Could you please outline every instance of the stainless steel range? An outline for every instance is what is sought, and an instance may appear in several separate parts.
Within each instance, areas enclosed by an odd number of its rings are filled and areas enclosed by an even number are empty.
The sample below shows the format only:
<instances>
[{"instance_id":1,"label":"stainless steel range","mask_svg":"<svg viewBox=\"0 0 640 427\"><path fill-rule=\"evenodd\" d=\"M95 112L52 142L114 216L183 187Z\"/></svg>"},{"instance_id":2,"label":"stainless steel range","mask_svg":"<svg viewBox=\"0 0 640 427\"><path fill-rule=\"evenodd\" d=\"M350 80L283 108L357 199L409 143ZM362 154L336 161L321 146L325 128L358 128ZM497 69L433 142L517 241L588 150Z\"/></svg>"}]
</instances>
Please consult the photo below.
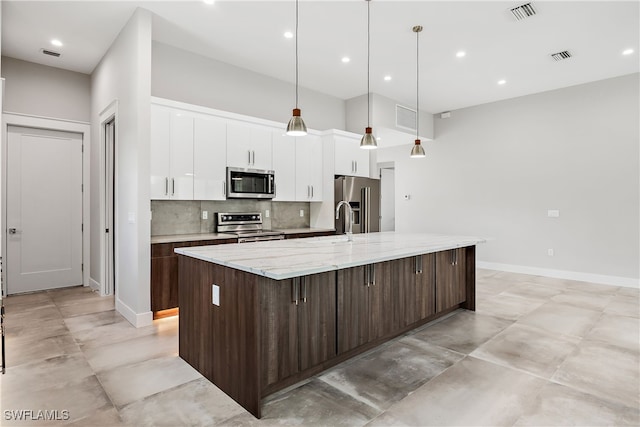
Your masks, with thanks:
<instances>
[{"instance_id":1,"label":"stainless steel range","mask_svg":"<svg viewBox=\"0 0 640 427\"><path fill-rule=\"evenodd\" d=\"M263 229L262 213L216 213L216 232L221 233L236 234L238 237L238 243L254 242L259 241L276 240L280 240L284 239L284 233L280 231Z\"/></svg>"}]
</instances>

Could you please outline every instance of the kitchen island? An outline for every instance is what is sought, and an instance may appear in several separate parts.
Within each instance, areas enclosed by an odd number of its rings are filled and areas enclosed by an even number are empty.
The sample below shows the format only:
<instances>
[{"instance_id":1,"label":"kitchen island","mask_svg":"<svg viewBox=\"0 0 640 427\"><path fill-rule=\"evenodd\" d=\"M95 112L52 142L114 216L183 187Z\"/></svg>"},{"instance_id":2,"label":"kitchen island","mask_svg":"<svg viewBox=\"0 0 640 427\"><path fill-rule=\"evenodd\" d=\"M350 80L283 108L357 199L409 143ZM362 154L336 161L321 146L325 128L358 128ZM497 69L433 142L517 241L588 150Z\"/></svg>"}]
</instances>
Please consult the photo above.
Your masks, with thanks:
<instances>
[{"instance_id":1,"label":"kitchen island","mask_svg":"<svg viewBox=\"0 0 640 427\"><path fill-rule=\"evenodd\" d=\"M300 381L458 308L475 310L475 245L485 240L480 238L412 233L383 232L357 235L349 242L344 235L303 239L209 246L177 248L175 252L179 254L179 355L186 361L255 416L260 417L261 401L265 396Z\"/></svg>"}]
</instances>

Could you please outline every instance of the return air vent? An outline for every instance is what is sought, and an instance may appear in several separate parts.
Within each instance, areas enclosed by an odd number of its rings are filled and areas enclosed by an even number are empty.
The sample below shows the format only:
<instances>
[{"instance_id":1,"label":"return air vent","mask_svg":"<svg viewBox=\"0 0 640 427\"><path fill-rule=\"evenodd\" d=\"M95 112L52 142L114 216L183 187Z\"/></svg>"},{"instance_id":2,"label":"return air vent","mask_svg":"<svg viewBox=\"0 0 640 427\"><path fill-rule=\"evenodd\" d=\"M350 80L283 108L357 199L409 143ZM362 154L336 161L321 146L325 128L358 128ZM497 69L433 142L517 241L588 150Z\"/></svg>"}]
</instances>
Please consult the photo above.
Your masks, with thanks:
<instances>
[{"instance_id":1,"label":"return air vent","mask_svg":"<svg viewBox=\"0 0 640 427\"><path fill-rule=\"evenodd\" d=\"M396 126L399 127L415 131L416 129L417 115L416 111L406 107L400 105L396 105Z\"/></svg>"},{"instance_id":2,"label":"return air vent","mask_svg":"<svg viewBox=\"0 0 640 427\"><path fill-rule=\"evenodd\" d=\"M522 20L537 14L536 11L531 3L527 3L511 9L511 12L516 19L517 20Z\"/></svg>"},{"instance_id":3,"label":"return air vent","mask_svg":"<svg viewBox=\"0 0 640 427\"><path fill-rule=\"evenodd\" d=\"M45 49L41 49L41 51L43 54L55 57L60 57L61 55L60 53L52 51Z\"/></svg>"},{"instance_id":4,"label":"return air vent","mask_svg":"<svg viewBox=\"0 0 640 427\"><path fill-rule=\"evenodd\" d=\"M555 61L558 61L570 58L573 56L567 51L564 51L560 52L554 53L550 55Z\"/></svg>"}]
</instances>

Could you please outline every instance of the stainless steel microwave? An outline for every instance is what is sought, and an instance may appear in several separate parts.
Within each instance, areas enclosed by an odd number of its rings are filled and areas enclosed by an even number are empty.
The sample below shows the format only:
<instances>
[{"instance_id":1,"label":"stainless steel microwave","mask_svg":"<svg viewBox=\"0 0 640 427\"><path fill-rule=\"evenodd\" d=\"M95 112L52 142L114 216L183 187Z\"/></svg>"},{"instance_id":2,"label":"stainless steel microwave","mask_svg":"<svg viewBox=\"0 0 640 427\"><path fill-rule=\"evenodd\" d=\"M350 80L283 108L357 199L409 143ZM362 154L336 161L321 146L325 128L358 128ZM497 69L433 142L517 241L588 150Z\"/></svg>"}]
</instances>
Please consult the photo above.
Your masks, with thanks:
<instances>
[{"instance_id":1,"label":"stainless steel microwave","mask_svg":"<svg viewBox=\"0 0 640 427\"><path fill-rule=\"evenodd\" d=\"M270 199L275 197L275 172L271 170L248 169L240 168L227 167L227 185L226 194L227 198L240 198L263 199Z\"/></svg>"}]
</instances>

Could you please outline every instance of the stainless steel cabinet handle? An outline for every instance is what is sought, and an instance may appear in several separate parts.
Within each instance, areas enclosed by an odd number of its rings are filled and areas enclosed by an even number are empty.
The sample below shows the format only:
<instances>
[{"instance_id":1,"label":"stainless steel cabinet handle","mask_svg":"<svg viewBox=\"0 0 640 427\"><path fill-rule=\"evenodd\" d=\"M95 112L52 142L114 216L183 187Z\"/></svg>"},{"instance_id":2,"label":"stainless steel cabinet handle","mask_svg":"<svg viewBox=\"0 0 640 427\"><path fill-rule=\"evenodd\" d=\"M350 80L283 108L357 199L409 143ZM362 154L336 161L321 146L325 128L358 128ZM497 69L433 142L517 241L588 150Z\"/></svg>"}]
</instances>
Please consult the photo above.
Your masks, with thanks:
<instances>
[{"instance_id":1,"label":"stainless steel cabinet handle","mask_svg":"<svg viewBox=\"0 0 640 427\"><path fill-rule=\"evenodd\" d=\"M293 278L292 281L292 288L293 300L292 302L296 305L298 305L298 301L299 297L298 293L299 289L298 290L299 282L299 278Z\"/></svg>"},{"instance_id":2,"label":"stainless steel cabinet handle","mask_svg":"<svg viewBox=\"0 0 640 427\"><path fill-rule=\"evenodd\" d=\"M165 177L165 195L168 195L169 193L168 188L169 186L168 181L169 183L169 178L167 177Z\"/></svg>"},{"instance_id":3,"label":"stainless steel cabinet handle","mask_svg":"<svg viewBox=\"0 0 640 427\"><path fill-rule=\"evenodd\" d=\"M226 183L224 180L222 183L222 189L223 187L222 193L223 197L226 193Z\"/></svg>"},{"instance_id":4,"label":"stainless steel cabinet handle","mask_svg":"<svg viewBox=\"0 0 640 427\"><path fill-rule=\"evenodd\" d=\"M172 183L172 187L171 194L172 196L175 195L175 179L173 178L171 179Z\"/></svg>"},{"instance_id":5,"label":"stainless steel cabinet handle","mask_svg":"<svg viewBox=\"0 0 640 427\"><path fill-rule=\"evenodd\" d=\"M371 283L370 277L371 273L370 269L370 265L366 265L365 268L365 276L366 286L369 287L370 287L370 281Z\"/></svg>"},{"instance_id":6,"label":"stainless steel cabinet handle","mask_svg":"<svg viewBox=\"0 0 640 427\"><path fill-rule=\"evenodd\" d=\"M251 152L250 150L246 151L248 152L248 165L251 165Z\"/></svg>"},{"instance_id":7,"label":"stainless steel cabinet handle","mask_svg":"<svg viewBox=\"0 0 640 427\"><path fill-rule=\"evenodd\" d=\"M255 165L255 151L252 150L251 152L252 156L252 161L251 163L254 167Z\"/></svg>"},{"instance_id":8,"label":"stainless steel cabinet handle","mask_svg":"<svg viewBox=\"0 0 640 427\"><path fill-rule=\"evenodd\" d=\"M457 255L457 249L453 249L452 251L451 249L451 265L454 266L458 264Z\"/></svg>"},{"instance_id":9,"label":"stainless steel cabinet handle","mask_svg":"<svg viewBox=\"0 0 640 427\"><path fill-rule=\"evenodd\" d=\"M358 162L356 161L354 161L355 167L354 173L355 171L357 174L358 168Z\"/></svg>"},{"instance_id":10,"label":"stainless steel cabinet handle","mask_svg":"<svg viewBox=\"0 0 640 427\"><path fill-rule=\"evenodd\" d=\"M311 198L314 198L314 189L313 185L309 186L311 187Z\"/></svg>"},{"instance_id":11,"label":"stainless steel cabinet handle","mask_svg":"<svg viewBox=\"0 0 640 427\"><path fill-rule=\"evenodd\" d=\"M301 278L300 279L300 284L302 297L301 298L302 302L305 303L307 302L307 297L306 282L304 277L303 277Z\"/></svg>"},{"instance_id":12,"label":"stainless steel cabinet handle","mask_svg":"<svg viewBox=\"0 0 640 427\"><path fill-rule=\"evenodd\" d=\"M17 234L17 229L15 228L9 228L8 230L9 234Z\"/></svg>"},{"instance_id":13,"label":"stainless steel cabinet handle","mask_svg":"<svg viewBox=\"0 0 640 427\"><path fill-rule=\"evenodd\" d=\"M423 256L419 255L415 257L415 274L420 274L423 272L422 257Z\"/></svg>"},{"instance_id":14,"label":"stainless steel cabinet handle","mask_svg":"<svg viewBox=\"0 0 640 427\"><path fill-rule=\"evenodd\" d=\"M372 264L371 267L371 276L372 276L371 280L371 284L374 286L376 285L375 270L375 264Z\"/></svg>"}]
</instances>

